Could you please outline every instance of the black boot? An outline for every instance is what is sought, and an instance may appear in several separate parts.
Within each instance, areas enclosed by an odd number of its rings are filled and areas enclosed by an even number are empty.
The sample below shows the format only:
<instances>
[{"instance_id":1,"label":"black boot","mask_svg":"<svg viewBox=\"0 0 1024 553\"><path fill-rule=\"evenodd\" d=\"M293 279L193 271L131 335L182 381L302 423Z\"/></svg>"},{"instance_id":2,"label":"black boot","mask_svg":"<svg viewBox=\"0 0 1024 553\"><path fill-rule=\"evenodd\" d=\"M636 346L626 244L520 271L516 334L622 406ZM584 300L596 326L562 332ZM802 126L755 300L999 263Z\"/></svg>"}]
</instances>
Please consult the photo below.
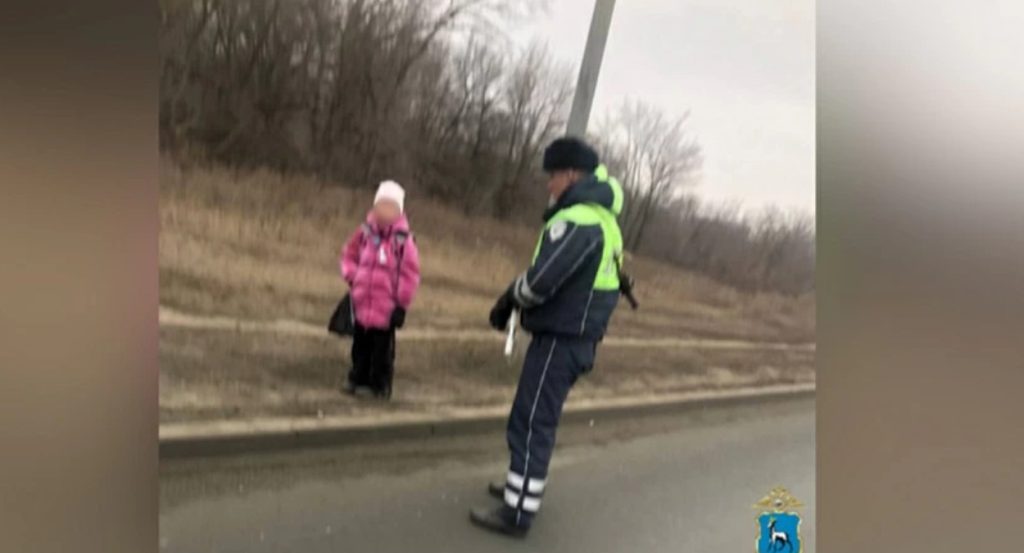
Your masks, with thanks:
<instances>
[{"instance_id":1,"label":"black boot","mask_svg":"<svg viewBox=\"0 0 1024 553\"><path fill-rule=\"evenodd\" d=\"M341 388L342 393L356 397L375 396L375 392L371 387L363 385L358 385L348 380Z\"/></svg>"},{"instance_id":2,"label":"black boot","mask_svg":"<svg viewBox=\"0 0 1024 553\"><path fill-rule=\"evenodd\" d=\"M490 482L488 485L488 493L493 497L500 500L504 500L505 485L501 482Z\"/></svg>"},{"instance_id":3,"label":"black boot","mask_svg":"<svg viewBox=\"0 0 1024 553\"><path fill-rule=\"evenodd\" d=\"M530 527L515 524L513 511L506 506L502 506L492 509L475 508L470 510L470 518L472 523L487 530L519 538L525 537Z\"/></svg>"}]
</instances>

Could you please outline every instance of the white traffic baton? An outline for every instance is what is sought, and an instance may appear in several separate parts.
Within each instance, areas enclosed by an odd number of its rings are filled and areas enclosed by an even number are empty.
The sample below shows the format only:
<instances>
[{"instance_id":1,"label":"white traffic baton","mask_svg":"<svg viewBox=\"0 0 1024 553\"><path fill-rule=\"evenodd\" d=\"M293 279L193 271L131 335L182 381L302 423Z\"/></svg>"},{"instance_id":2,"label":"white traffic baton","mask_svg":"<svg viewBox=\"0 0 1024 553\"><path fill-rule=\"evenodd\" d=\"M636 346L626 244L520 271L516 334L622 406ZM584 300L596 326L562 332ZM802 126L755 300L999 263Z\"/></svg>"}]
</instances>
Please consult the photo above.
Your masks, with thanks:
<instances>
[{"instance_id":1,"label":"white traffic baton","mask_svg":"<svg viewBox=\"0 0 1024 553\"><path fill-rule=\"evenodd\" d=\"M504 355L507 357L511 357L513 353L515 344L516 330L518 323L518 316L519 314L517 309L513 309L508 322L508 327L504 350Z\"/></svg>"}]
</instances>

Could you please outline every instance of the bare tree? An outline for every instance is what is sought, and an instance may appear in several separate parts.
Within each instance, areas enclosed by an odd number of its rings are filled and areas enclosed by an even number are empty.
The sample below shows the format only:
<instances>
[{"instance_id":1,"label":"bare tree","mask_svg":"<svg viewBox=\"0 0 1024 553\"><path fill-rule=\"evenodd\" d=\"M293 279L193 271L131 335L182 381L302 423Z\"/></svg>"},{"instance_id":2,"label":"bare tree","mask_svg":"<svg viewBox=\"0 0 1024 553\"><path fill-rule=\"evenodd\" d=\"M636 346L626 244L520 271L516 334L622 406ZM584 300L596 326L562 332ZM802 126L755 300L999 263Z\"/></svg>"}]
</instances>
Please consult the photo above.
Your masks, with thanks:
<instances>
[{"instance_id":1,"label":"bare tree","mask_svg":"<svg viewBox=\"0 0 1024 553\"><path fill-rule=\"evenodd\" d=\"M572 92L571 76L567 68L551 64L546 49L534 43L524 51L514 63L503 88L504 109L507 115L507 133L503 139L505 150L501 172L498 180L489 187L483 204L492 206L494 215L510 213L515 196L526 183L531 167L535 169L541 149L565 124Z\"/></svg>"},{"instance_id":2,"label":"bare tree","mask_svg":"<svg viewBox=\"0 0 1024 553\"><path fill-rule=\"evenodd\" d=\"M635 249L641 244L656 202L669 200L678 195L681 189L691 183L702 162L701 148L686 130L689 111L678 117L671 117L652 105L627 99L613 117L605 118L599 132L603 135L603 145L621 165L618 169L627 191L626 211L623 215L625 244L628 249Z\"/></svg>"}]
</instances>

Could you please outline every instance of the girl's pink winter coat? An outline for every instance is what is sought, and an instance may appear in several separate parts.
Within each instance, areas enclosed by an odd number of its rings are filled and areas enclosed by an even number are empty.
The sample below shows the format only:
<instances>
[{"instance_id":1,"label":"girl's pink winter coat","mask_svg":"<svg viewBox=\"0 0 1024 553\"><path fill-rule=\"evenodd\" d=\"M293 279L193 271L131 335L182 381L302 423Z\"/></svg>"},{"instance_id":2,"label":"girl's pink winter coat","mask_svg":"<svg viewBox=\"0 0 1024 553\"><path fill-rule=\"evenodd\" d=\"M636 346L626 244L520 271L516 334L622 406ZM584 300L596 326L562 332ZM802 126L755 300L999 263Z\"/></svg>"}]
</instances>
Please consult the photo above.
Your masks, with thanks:
<instances>
[{"instance_id":1,"label":"girl's pink winter coat","mask_svg":"<svg viewBox=\"0 0 1024 553\"><path fill-rule=\"evenodd\" d=\"M420 284L420 265L417 247L409 231L409 222L404 214L389 226L378 225L371 211L365 222L348 241L342 251L340 262L342 276L349 285L357 322L365 328L386 329L390 327L391 316L396 306L408 310ZM396 236L400 231L409 235L400 246ZM399 267L399 251L403 251L401 258Z\"/></svg>"}]
</instances>

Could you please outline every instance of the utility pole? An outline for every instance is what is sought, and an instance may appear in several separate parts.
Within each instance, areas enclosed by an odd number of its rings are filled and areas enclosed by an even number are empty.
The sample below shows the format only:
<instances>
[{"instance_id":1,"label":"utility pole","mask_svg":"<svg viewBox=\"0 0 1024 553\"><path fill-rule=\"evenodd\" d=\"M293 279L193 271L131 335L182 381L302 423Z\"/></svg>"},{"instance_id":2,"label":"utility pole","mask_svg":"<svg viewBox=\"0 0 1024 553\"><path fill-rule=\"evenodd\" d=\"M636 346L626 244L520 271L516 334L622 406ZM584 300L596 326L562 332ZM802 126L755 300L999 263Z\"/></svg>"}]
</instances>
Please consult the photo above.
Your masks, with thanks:
<instances>
[{"instance_id":1,"label":"utility pole","mask_svg":"<svg viewBox=\"0 0 1024 553\"><path fill-rule=\"evenodd\" d=\"M567 135L583 138L585 135L604 51L610 26L615 0L596 0L584 54L582 61L567 128Z\"/></svg>"}]
</instances>

